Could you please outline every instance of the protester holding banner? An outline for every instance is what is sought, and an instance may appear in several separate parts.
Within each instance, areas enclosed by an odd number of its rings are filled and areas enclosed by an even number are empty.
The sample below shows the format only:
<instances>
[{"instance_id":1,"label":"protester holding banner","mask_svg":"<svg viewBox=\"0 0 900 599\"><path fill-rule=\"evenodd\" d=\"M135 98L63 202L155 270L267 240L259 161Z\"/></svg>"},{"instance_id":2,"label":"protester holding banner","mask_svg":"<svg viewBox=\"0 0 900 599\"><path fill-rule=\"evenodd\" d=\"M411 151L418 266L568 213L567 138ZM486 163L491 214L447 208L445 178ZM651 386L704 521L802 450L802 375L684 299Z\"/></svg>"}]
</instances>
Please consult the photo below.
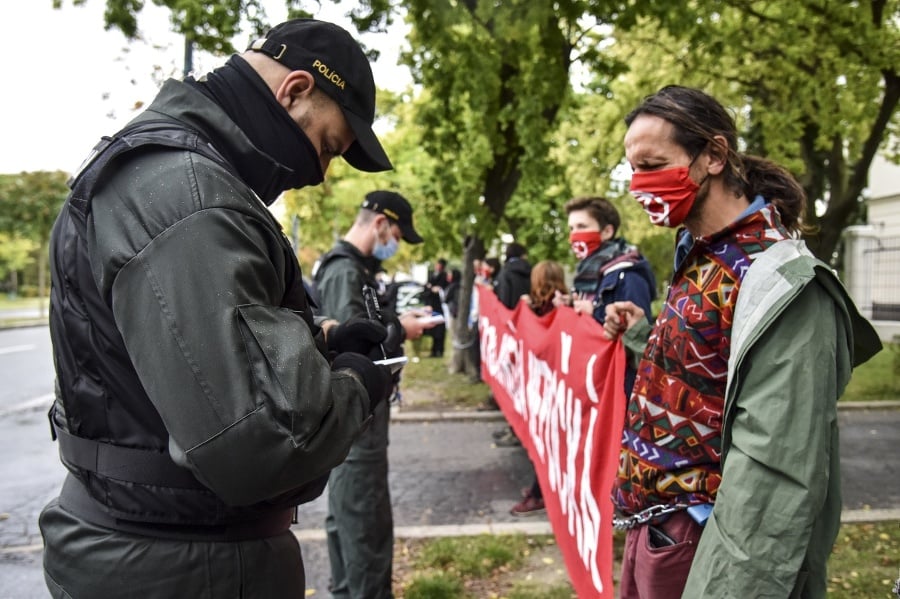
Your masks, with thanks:
<instances>
[{"instance_id":1,"label":"protester holding banner","mask_svg":"<svg viewBox=\"0 0 900 599\"><path fill-rule=\"evenodd\" d=\"M508 245L505 253L506 259L497 276L495 291L501 302L509 309L514 309L521 297L528 294L530 290L530 280L531 266L527 259L527 250L523 245L513 242Z\"/></svg>"},{"instance_id":2,"label":"protester holding banner","mask_svg":"<svg viewBox=\"0 0 900 599\"><path fill-rule=\"evenodd\" d=\"M861 316L835 275L798 240L807 197L790 174L770 161L737 153L737 132L731 116L715 99L698 90L669 85L648 98L626 117L625 154L634 171L630 190L656 225L681 228L675 249L675 271L667 300L651 333L642 309L630 301L607 305L605 332L613 338L627 328L623 341L637 351L646 342L628 409L613 501L627 517L618 523L628 529L621 582L621 598L704 597L825 597L825 564L840 526L840 473L836 404L855 367L881 349L876 332Z\"/></svg>"},{"instance_id":3,"label":"protester holding banner","mask_svg":"<svg viewBox=\"0 0 900 599\"><path fill-rule=\"evenodd\" d=\"M508 309L515 309L521 298L530 292L530 276L532 267L527 259L527 249L519 243L513 242L507 245L505 252L505 262L497 274L494 290L501 303ZM493 437L496 445L500 447L517 447L521 445L520 441L511 427L506 427L493 432Z\"/></svg>"},{"instance_id":4,"label":"protester holding banner","mask_svg":"<svg viewBox=\"0 0 900 599\"><path fill-rule=\"evenodd\" d=\"M611 302L627 300L632 302L643 310L648 322L652 322L651 303L656 297L656 280L649 263L639 252L636 247L627 243L624 238L616 237L621 221L619 213L612 203L601 197L577 197L568 201L564 206L568 219L570 245L575 256L579 259L573 284L572 295L559 294L556 302L571 305L577 312L591 314L600 324L604 323L606 306ZM625 394L630 395L636 374L634 364L640 356L629 356L625 377Z\"/></svg>"},{"instance_id":5,"label":"protester holding banner","mask_svg":"<svg viewBox=\"0 0 900 599\"><path fill-rule=\"evenodd\" d=\"M530 276L530 292L521 297L538 316L545 316L555 308L554 299L561 294L568 294L568 289L565 280L565 271L560 263L550 260L545 260L536 264L532 269Z\"/></svg>"},{"instance_id":6,"label":"protester holding banner","mask_svg":"<svg viewBox=\"0 0 900 599\"><path fill-rule=\"evenodd\" d=\"M546 260L537 263L532 269L530 277L530 293L521 297L526 302L537 316L545 316L555 309L554 299L559 294L568 294L568 290L565 280L565 272L561 264L550 260ZM509 512L514 516L524 516L537 514L545 512L545 505L539 481L535 473L532 486L524 490L522 500L514 505Z\"/></svg>"},{"instance_id":7,"label":"protester holding banner","mask_svg":"<svg viewBox=\"0 0 900 599\"><path fill-rule=\"evenodd\" d=\"M500 269L500 261L492 256L480 261L480 267L476 267L469 314L469 326L476 330L476 341L471 345L472 358L475 369L478 374L473 378L473 382L482 382L481 369L480 333L478 333L479 309L479 298L478 287L483 286L488 287L493 291L496 285L496 276ZM500 409L491 392L486 399L475 408L479 411L493 411Z\"/></svg>"}]
</instances>

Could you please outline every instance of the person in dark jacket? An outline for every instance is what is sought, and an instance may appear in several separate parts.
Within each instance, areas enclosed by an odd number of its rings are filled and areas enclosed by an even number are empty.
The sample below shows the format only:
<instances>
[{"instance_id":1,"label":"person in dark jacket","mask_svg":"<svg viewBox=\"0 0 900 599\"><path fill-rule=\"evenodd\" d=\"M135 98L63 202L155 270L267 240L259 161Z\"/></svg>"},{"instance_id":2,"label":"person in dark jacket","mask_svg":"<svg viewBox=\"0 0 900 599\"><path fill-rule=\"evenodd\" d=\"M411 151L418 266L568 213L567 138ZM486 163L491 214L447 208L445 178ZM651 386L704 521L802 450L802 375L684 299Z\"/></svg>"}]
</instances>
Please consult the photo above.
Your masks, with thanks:
<instances>
[{"instance_id":1,"label":"person in dark jacket","mask_svg":"<svg viewBox=\"0 0 900 599\"><path fill-rule=\"evenodd\" d=\"M433 272L429 274L423 298L426 305L430 307L434 314L443 314L443 306L445 302L445 291L449 284L447 269L447 259L441 258L436 261ZM430 357L438 358L443 357L445 348L447 327L446 323L441 322L427 331L427 335L432 337L432 343Z\"/></svg>"},{"instance_id":2,"label":"person in dark jacket","mask_svg":"<svg viewBox=\"0 0 900 599\"><path fill-rule=\"evenodd\" d=\"M551 313L557 307L553 300L558 296L568 294L568 290L565 280L565 271L560 263L550 260L545 260L537 263L532 270L530 279L531 283L529 295L522 297L537 316L545 316ZM532 485L524 491L523 498L510 509L510 514L518 517L545 513L545 505L542 490L536 472L532 476ZM532 462L532 471L534 467Z\"/></svg>"},{"instance_id":3,"label":"person in dark jacket","mask_svg":"<svg viewBox=\"0 0 900 599\"><path fill-rule=\"evenodd\" d=\"M450 317L454 320L458 317L459 299L459 294L461 286L461 270L454 268L449 271L448 276L448 285L445 291L444 298L444 302L447 306Z\"/></svg>"},{"instance_id":4,"label":"person in dark jacket","mask_svg":"<svg viewBox=\"0 0 900 599\"><path fill-rule=\"evenodd\" d=\"M523 295L527 295L530 291L530 280L531 266L527 260L527 250L523 245L513 242L508 245L505 253L506 259L504 264L497 275L495 290L497 297L508 309L513 309Z\"/></svg>"},{"instance_id":5,"label":"person in dark jacket","mask_svg":"<svg viewBox=\"0 0 900 599\"><path fill-rule=\"evenodd\" d=\"M561 294L557 301L571 306L579 313L592 314L597 323L604 324L606 306L617 301L631 301L643 310L648 323L652 322L651 305L656 296L656 280L649 263L639 252L637 248L627 243L624 238L617 236L621 221L619 213L612 203L601 197L577 197L568 201L565 205L570 233L569 241L573 252L578 259L572 295ZM636 371L633 365L639 357L630 356L625 375L625 394L629 397L635 380Z\"/></svg>"},{"instance_id":6,"label":"person in dark jacket","mask_svg":"<svg viewBox=\"0 0 900 599\"><path fill-rule=\"evenodd\" d=\"M531 289L531 266L527 260L527 249L519 243L512 242L507 247L505 253L506 260L496 275L495 293L502 304L510 309L514 309L522 297L528 295ZM507 426L493 432L493 437L496 445L502 447L519 447L521 443L511 427ZM483 407L489 410L496 401L490 396Z\"/></svg>"},{"instance_id":7,"label":"person in dark jacket","mask_svg":"<svg viewBox=\"0 0 900 599\"><path fill-rule=\"evenodd\" d=\"M390 370L365 356L387 336L384 325L363 318L340 323L313 318L294 251L267 207L285 190L321 183L331 160L340 155L361 171L383 171L392 167L371 128L375 109L375 88L370 66L360 46L345 30L326 22L302 19L283 23L201 80L167 81L149 108L113 137L103 138L79 174L52 231L50 324L57 383L51 421L68 474L61 492L41 513L45 579L53 597L303 597L305 581L299 544L289 529L297 506L321 494L330 470L341 463L392 387Z\"/></svg>"},{"instance_id":8,"label":"person in dark jacket","mask_svg":"<svg viewBox=\"0 0 900 599\"><path fill-rule=\"evenodd\" d=\"M331 593L334 598L364 597L370 599L392 598L393 521L388 481L388 461L389 405L385 401L376 408L371 425L354 443L346 460L330 473L328 488L328 513L325 525L331 570ZM367 313L362 292L364 285L376 290L375 274L381 269L381 261L394 256L401 240L415 245L423 241L413 226L413 209L403 196L393 191L378 190L367 194L351 228L320 261L315 277L322 312L344 323ZM413 311L400 316L385 308L381 316L389 327L395 326L383 344L385 357L403 356L402 340L420 338L426 327Z\"/></svg>"}]
</instances>

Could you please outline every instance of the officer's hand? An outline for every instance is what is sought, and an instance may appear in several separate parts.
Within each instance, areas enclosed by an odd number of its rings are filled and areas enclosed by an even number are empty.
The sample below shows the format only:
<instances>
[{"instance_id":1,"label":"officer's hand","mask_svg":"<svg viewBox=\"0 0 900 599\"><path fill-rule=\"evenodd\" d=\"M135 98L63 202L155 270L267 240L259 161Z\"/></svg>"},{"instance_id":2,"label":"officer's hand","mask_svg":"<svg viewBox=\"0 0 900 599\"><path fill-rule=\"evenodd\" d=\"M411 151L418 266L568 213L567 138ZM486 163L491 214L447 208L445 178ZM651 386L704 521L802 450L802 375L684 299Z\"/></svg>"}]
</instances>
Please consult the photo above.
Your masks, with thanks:
<instances>
[{"instance_id":1,"label":"officer's hand","mask_svg":"<svg viewBox=\"0 0 900 599\"><path fill-rule=\"evenodd\" d=\"M387 334L382 344L388 357L395 357L403 355L403 349L402 347L405 336L405 332L402 324L398 317L392 313L385 313L383 319Z\"/></svg>"},{"instance_id":2,"label":"officer's hand","mask_svg":"<svg viewBox=\"0 0 900 599\"><path fill-rule=\"evenodd\" d=\"M392 374L388 367L374 364L370 359L357 353L347 352L338 355L332 363L332 370L350 369L360 376L369 396L370 406L370 412L373 412L379 403L388 399L393 389Z\"/></svg>"},{"instance_id":3,"label":"officer's hand","mask_svg":"<svg viewBox=\"0 0 900 599\"><path fill-rule=\"evenodd\" d=\"M431 315L431 310L412 310L405 313L399 317L399 321L404 331L405 338L411 340L420 339L426 330L434 327L436 323L432 322L428 322L422 317Z\"/></svg>"},{"instance_id":4,"label":"officer's hand","mask_svg":"<svg viewBox=\"0 0 900 599\"><path fill-rule=\"evenodd\" d=\"M376 351L380 351L379 344L387 337L387 331L384 325L377 321L360 316L350 318L345 322L328 329L326 342L330 351L339 354L347 352L353 352L365 355L369 355Z\"/></svg>"}]
</instances>

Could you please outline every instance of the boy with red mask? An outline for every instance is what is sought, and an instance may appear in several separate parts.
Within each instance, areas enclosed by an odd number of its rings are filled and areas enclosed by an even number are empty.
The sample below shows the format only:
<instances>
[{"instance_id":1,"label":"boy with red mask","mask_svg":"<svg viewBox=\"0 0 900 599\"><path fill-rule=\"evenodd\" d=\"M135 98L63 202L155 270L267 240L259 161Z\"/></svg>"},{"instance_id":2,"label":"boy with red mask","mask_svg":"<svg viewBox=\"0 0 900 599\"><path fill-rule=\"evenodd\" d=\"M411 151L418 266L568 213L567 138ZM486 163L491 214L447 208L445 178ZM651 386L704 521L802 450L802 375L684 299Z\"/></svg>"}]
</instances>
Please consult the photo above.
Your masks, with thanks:
<instances>
[{"instance_id":1,"label":"boy with red mask","mask_svg":"<svg viewBox=\"0 0 900 599\"><path fill-rule=\"evenodd\" d=\"M568 201L564 207L567 214L570 233L569 240L573 252L579 260L570 295L559 294L555 303L571 305L578 313L590 313L600 324L604 323L606 305L618 301L629 301L641 307L650 323L651 303L656 298L656 281L650 265L634 246L627 244L623 238L616 236L621 220L618 212L614 205L603 197L577 197ZM635 370L630 365L626 370L626 395L630 394L635 377Z\"/></svg>"}]
</instances>

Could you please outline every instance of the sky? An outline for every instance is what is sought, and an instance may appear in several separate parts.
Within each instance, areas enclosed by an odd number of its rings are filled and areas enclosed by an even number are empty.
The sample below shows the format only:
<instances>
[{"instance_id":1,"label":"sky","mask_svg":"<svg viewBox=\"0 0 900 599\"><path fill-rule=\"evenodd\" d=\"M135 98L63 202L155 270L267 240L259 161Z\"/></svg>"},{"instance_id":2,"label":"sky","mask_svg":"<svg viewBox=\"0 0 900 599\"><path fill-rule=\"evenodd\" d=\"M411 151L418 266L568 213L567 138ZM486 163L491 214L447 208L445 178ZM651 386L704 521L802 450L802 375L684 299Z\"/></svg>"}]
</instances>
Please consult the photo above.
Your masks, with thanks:
<instances>
[{"instance_id":1,"label":"sky","mask_svg":"<svg viewBox=\"0 0 900 599\"><path fill-rule=\"evenodd\" d=\"M138 19L144 40L128 42L118 30L106 31L103 27L104 0L89 0L82 6L72 6L72 0L65 0L62 9L52 9L52 0L0 0L0 11L7 17L0 19L0 36L5 48L0 64L0 141L0 174L42 170L74 172L102 135L112 134L140 112L139 106L149 104L167 76L181 78L184 56L183 38L171 32L167 10L147 1ZM399 90L411 81L408 71L396 63L405 35L362 35L363 42L382 51L381 58L373 66L376 85ZM194 52L194 73L202 74L224 63L227 58ZM263 0L269 20L274 24L286 18L283 0ZM329 2L322 2L329 11L317 17L336 22L357 35L342 13L348 8L333 9ZM232 41L236 48L243 49L249 37Z\"/></svg>"}]
</instances>

